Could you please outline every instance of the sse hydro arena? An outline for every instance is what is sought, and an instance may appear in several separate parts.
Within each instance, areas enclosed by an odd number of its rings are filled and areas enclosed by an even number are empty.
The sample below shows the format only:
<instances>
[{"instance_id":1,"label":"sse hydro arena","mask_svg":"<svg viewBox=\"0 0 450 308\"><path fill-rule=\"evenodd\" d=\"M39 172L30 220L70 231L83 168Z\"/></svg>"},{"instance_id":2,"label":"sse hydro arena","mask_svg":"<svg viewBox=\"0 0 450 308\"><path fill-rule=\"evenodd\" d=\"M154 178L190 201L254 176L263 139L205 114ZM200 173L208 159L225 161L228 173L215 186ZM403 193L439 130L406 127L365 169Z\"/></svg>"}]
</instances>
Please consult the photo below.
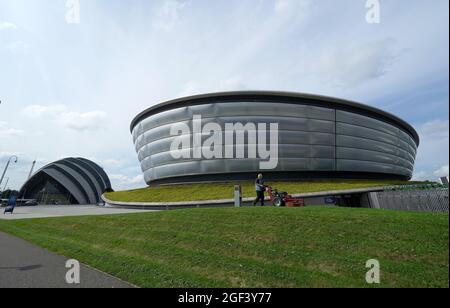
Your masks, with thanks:
<instances>
[{"instance_id":1,"label":"sse hydro arena","mask_svg":"<svg viewBox=\"0 0 450 308\"><path fill-rule=\"evenodd\" d=\"M130 125L137 153L148 185L254 179L257 173L263 172L267 179L286 179L294 180L339 178L364 179L388 179L411 180L420 137L413 127L396 116L372 107L341 99L297 93L247 91L207 94L172 100L152 107L139 114ZM259 149L250 138L257 136L269 141L273 127L277 127L277 164L270 169L261 168L262 156L254 156L255 149ZM241 124L235 126L233 142L227 144L227 123ZM225 150L214 151L215 155L206 157L199 153L221 145ZM253 130L260 128L261 123L266 124L267 134L263 136ZM194 122L201 117L201 128ZM174 156L174 141L177 147ZM213 133L216 138L211 142Z\"/></svg>"}]
</instances>

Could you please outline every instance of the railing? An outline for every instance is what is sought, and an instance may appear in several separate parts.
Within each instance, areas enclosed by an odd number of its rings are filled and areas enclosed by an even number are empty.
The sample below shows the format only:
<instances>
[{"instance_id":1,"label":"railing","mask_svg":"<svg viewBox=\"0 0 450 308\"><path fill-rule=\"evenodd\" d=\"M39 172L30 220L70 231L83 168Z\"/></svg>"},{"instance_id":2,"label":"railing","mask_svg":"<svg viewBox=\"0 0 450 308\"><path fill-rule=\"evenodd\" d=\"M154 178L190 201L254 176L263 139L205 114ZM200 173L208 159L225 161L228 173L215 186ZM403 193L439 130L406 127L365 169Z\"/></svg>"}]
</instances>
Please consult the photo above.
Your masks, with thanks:
<instances>
[{"instance_id":1,"label":"railing","mask_svg":"<svg viewBox=\"0 0 450 308\"><path fill-rule=\"evenodd\" d=\"M419 190L425 190L444 189L448 189L449 187L448 185L444 184L432 183L428 183L430 184L425 184L407 185L403 185L386 187L385 191L400 191Z\"/></svg>"},{"instance_id":2,"label":"railing","mask_svg":"<svg viewBox=\"0 0 450 308\"><path fill-rule=\"evenodd\" d=\"M448 186L443 185L430 187L415 187L411 187L408 189L401 189L397 188L375 193L380 208L398 210L418 211L439 212L449 212L449 193Z\"/></svg>"}]
</instances>

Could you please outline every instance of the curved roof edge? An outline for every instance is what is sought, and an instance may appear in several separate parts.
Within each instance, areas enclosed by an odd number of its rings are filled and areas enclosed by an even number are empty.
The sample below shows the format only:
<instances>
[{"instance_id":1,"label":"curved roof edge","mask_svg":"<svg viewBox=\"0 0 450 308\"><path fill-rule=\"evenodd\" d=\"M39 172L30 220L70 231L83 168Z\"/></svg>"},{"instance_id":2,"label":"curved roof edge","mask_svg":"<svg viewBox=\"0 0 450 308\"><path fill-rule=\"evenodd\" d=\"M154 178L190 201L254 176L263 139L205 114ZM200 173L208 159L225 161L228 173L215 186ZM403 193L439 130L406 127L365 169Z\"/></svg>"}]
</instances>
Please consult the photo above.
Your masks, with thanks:
<instances>
[{"instance_id":1,"label":"curved roof edge","mask_svg":"<svg viewBox=\"0 0 450 308\"><path fill-rule=\"evenodd\" d=\"M187 106L195 104L204 104L209 103L209 99L213 98L232 99L273 99L277 98L292 99L308 99L317 102L310 105L321 105L320 102L328 103L337 108L347 109L351 109L380 118L394 125L399 126L409 133L419 147L420 141L420 137L414 127L404 120L392 114L377 108L353 101L337 98L312 94L291 92L271 91L235 91L233 92L219 92L189 96L163 102L145 110L136 116L132 121L130 127L130 131L132 132L137 123L149 116L154 114L175 108ZM324 103L322 107L327 107Z\"/></svg>"}]
</instances>

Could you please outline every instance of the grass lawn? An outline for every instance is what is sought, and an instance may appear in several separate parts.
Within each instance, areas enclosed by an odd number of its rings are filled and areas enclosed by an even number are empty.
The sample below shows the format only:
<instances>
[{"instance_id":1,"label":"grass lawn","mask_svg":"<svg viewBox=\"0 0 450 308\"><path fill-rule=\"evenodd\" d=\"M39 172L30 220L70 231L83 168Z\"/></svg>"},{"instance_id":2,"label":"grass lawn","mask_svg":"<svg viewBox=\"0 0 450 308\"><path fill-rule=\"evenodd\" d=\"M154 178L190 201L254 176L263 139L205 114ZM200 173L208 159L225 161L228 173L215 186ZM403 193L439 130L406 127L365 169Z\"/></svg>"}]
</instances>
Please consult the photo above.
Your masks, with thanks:
<instances>
[{"instance_id":1,"label":"grass lawn","mask_svg":"<svg viewBox=\"0 0 450 308\"><path fill-rule=\"evenodd\" d=\"M378 259L381 264L381 287L449 287L449 218L447 214L418 213L362 209L316 207L298 208L248 208L201 209L105 216L54 218L11 221L0 221L0 230L20 237L68 257L73 258L142 287L369 287L365 282L365 264L368 259Z\"/></svg>"},{"instance_id":2,"label":"grass lawn","mask_svg":"<svg viewBox=\"0 0 450 308\"><path fill-rule=\"evenodd\" d=\"M239 184L242 186L244 198L249 197L254 197L255 193L255 188L253 182L239 182L235 183L227 183L193 184L149 187L141 189L108 193L105 195L109 200L125 202L171 202L233 199L233 193L234 185ZM416 184L412 182L389 180L346 180L340 179L338 180L298 182L277 182L265 183L282 191L286 191L292 194L303 193L351 189L410 184Z\"/></svg>"}]
</instances>

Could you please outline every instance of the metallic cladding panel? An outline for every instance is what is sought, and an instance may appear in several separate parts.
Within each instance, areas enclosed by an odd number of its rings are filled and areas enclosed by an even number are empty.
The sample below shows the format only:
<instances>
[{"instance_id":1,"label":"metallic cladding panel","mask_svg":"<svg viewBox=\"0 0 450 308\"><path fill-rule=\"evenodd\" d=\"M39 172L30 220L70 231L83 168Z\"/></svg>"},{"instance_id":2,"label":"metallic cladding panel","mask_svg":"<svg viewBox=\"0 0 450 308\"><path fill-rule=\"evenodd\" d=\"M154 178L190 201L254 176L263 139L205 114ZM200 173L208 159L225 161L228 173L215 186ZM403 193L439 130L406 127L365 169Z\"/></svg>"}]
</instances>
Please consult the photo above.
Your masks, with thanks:
<instances>
[{"instance_id":1,"label":"metallic cladding panel","mask_svg":"<svg viewBox=\"0 0 450 308\"><path fill-rule=\"evenodd\" d=\"M97 203L96 194L95 192L83 174L74 169L62 162L55 164L54 165L59 167L72 176L75 180L82 188L83 193L87 196L87 204L93 204Z\"/></svg>"},{"instance_id":2,"label":"metallic cladding panel","mask_svg":"<svg viewBox=\"0 0 450 308\"><path fill-rule=\"evenodd\" d=\"M54 179L69 191L74 198L76 199L79 204L88 204L88 201L83 193L73 180L69 177L58 170L51 168L46 168L43 172L47 173L50 176Z\"/></svg>"},{"instance_id":3,"label":"metallic cladding panel","mask_svg":"<svg viewBox=\"0 0 450 308\"><path fill-rule=\"evenodd\" d=\"M337 134L340 135L353 136L363 138L367 140L373 140L386 143L393 145L397 145L398 141L398 137L379 131L351 124L337 122Z\"/></svg>"},{"instance_id":4,"label":"metallic cladding panel","mask_svg":"<svg viewBox=\"0 0 450 308\"><path fill-rule=\"evenodd\" d=\"M79 159L76 159L76 163L81 167L83 167L88 171L91 176L95 178L95 182L96 184L99 188L101 193L100 196L105 191L107 187L104 181L104 180L92 165L83 160Z\"/></svg>"},{"instance_id":5,"label":"metallic cladding panel","mask_svg":"<svg viewBox=\"0 0 450 308\"><path fill-rule=\"evenodd\" d=\"M96 194L97 198L102 195L104 191L103 191L98 182L93 174L89 172L90 171L84 167L79 161L72 159L71 160L70 158L65 160L72 163L75 162L74 165L75 165L81 170L82 174L88 178L87 181L89 178L90 183L92 183L94 191ZM99 202L100 200L101 199L97 199L96 202Z\"/></svg>"},{"instance_id":6,"label":"metallic cladding panel","mask_svg":"<svg viewBox=\"0 0 450 308\"><path fill-rule=\"evenodd\" d=\"M335 135L330 133L306 132L287 131L279 130L279 145L280 143L279 151L282 152L285 147L296 145L306 145L317 146L319 150L324 146L335 146ZM169 153L172 142L174 141L176 137L171 137L162 139L149 143L138 149L138 156L141 161L147 157L163 153ZM189 135L185 135L178 137L185 142L188 142L194 134ZM202 141L206 139L207 135L202 135ZM221 140L225 140L224 134Z\"/></svg>"},{"instance_id":7,"label":"metallic cladding panel","mask_svg":"<svg viewBox=\"0 0 450 308\"><path fill-rule=\"evenodd\" d=\"M335 159L335 146L326 146L304 145L293 145L287 144L280 148L279 153L279 157L290 158L302 157L307 158L316 158ZM169 151L147 156L142 159L141 164L144 170L164 165L173 163L173 159ZM189 153L192 151L189 149L185 149L182 153ZM244 146L235 146L239 148ZM226 150L229 146L225 146Z\"/></svg>"},{"instance_id":8,"label":"metallic cladding panel","mask_svg":"<svg viewBox=\"0 0 450 308\"><path fill-rule=\"evenodd\" d=\"M330 121L312 119L287 117L283 118L278 116L276 117L257 117L237 116L235 117L226 117L206 118L202 117L202 122L204 125L212 122L220 125L223 127L225 123L231 123L235 122L244 123L248 122L261 123L276 123L283 122L283 130L292 131L317 132L328 133L333 134L335 129L334 122ZM161 126L152 128L146 131L141 135L136 143L136 150L139 150L143 146L153 142L171 137L170 131L173 126L173 122L169 124L165 124ZM192 120L176 122L177 123L182 123L192 128Z\"/></svg>"},{"instance_id":9,"label":"metallic cladding panel","mask_svg":"<svg viewBox=\"0 0 450 308\"><path fill-rule=\"evenodd\" d=\"M399 129L387 123L374 119L354 113L337 110L336 113L336 120L339 122L350 124L373 129L379 131L396 136L398 135Z\"/></svg>"},{"instance_id":10,"label":"metallic cladding panel","mask_svg":"<svg viewBox=\"0 0 450 308\"><path fill-rule=\"evenodd\" d=\"M215 98L209 103L179 107L152 114L136 122L132 130L133 139L144 176L147 183L165 179L196 176L215 174L220 181L220 174L245 173L259 173L259 159L185 159L175 160L170 153L170 147L175 137L169 133L174 123L183 123L192 128L193 115L202 115L202 125L213 122L223 127L225 123L254 123L279 123L279 163L274 172L348 172L384 174L401 178L411 178L417 151L417 142L402 128L373 117L345 110L313 106L299 103L272 103L252 101L232 102ZM180 137L187 141L192 139L193 135L192 133ZM234 144L234 150L245 147L247 144ZM210 134L201 134L203 142ZM192 153L192 148L183 151ZM224 132L221 141L225 140ZM254 132L248 130L246 134Z\"/></svg>"},{"instance_id":11,"label":"metallic cladding panel","mask_svg":"<svg viewBox=\"0 0 450 308\"><path fill-rule=\"evenodd\" d=\"M370 118L379 119L399 127L409 134L418 146L420 141L418 134L412 126L403 120L391 114L379 109L352 101L330 97L303 93L284 92L276 91L236 91L234 92L211 93L180 98L158 104L143 111L132 120L131 125L131 132L142 121L150 116L181 107L202 105L214 102L240 103L242 102L278 104L283 103L321 107L328 109L345 110L360 114L366 115Z\"/></svg>"},{"instance_id":12,"label":"metallic cladding panel","mask_svg":"<svg viewBox=\"0 0 450 308\"><path fill-rule=\"evenodd\" d=\"M105 171L98 165L95 163L91 161L84 158L78 158L78 160L84 162L92 167L101 178L104 184L105 190L107 189L111 189L111 183L109 178Z\"/></svg>"},{"instance_id":13,"label":"metallic cladding panel","mask_svg":"<svg viewBox=\"0 0 450 308\"><path fill-rule=\"evenodd\" d=\"M169 129L171 124L179 122L190 122L194 114L201 114L204 119L222 117L231 117L233 122L237 122L236 118L240 117L247 121L246 117L256 116L261 117L265 116L272 117L292 117L293 119L300 118L312 119L330 121L334 121L334 111L329 109L319 107L288 104L276 104L281 108L275 108L272 104L253 102L241 102L239 103L215 104L211 104L179 108L173 110L165 111L149 117L140 122L133 130L133 140L136 144L136 139L143 136L143 134L153 128L160 127L167 125Z\"/></svg>"}]
</instances>

